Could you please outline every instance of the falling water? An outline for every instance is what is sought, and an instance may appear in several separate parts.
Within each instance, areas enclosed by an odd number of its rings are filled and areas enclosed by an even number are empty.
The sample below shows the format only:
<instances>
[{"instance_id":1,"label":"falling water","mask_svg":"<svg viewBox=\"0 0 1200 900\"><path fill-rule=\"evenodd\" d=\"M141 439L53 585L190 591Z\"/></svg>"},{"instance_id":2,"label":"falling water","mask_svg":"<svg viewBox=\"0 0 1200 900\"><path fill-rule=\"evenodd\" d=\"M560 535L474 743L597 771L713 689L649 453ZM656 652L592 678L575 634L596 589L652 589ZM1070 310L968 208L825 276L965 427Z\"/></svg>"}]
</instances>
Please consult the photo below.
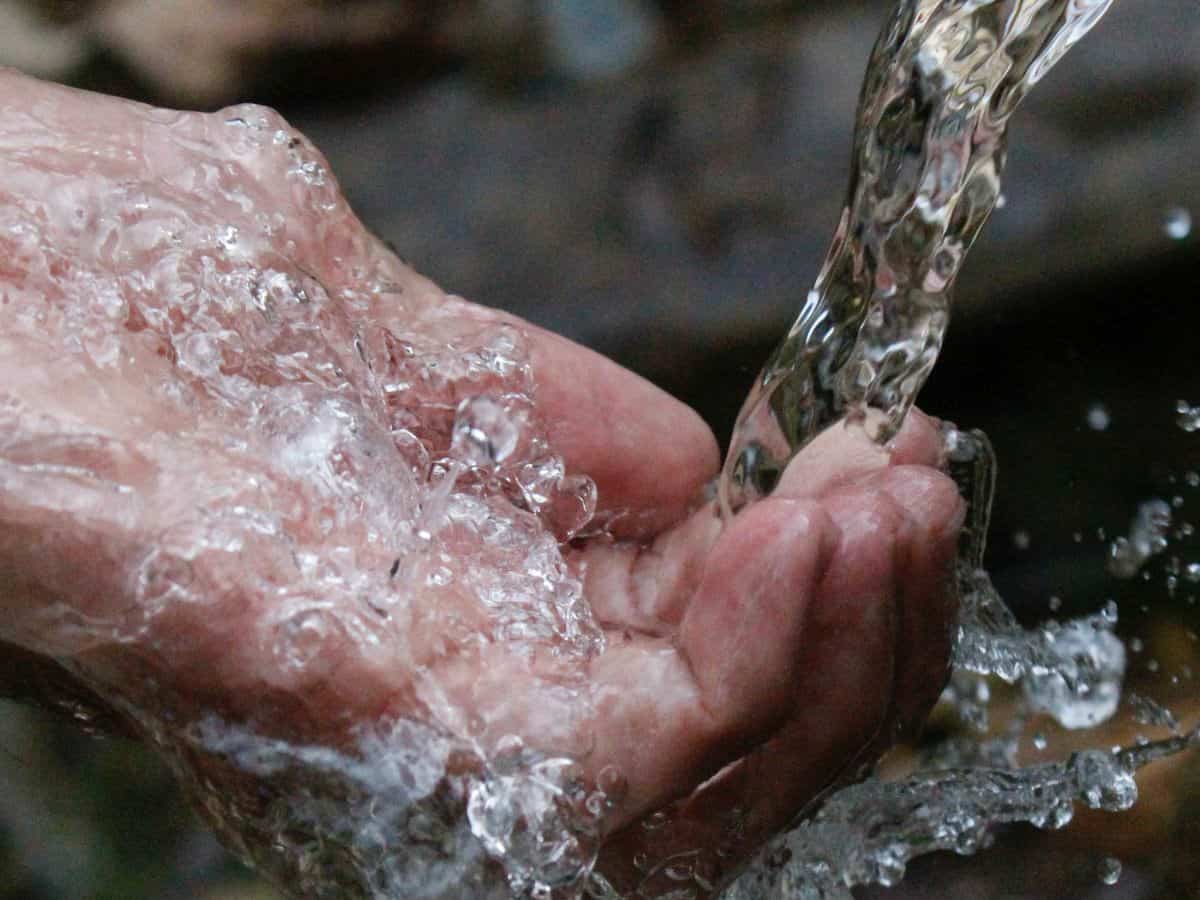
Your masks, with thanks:
<instances>
[{"instance_id":1,"label":"falling water","mask_svg":"<svg viewBox=\"0 0 1200 900\"><path fill-rule=\"evenodd\" d=\"M409 626L423 624L412 584L481 618L488 639L533 655L552 645L567 662L591 659L605 641L560 550L596 510L596 485L565 470L532 416L531 377L520 336L503 326L460 331L452 315L404 341L371 323L373 305L394 303L395 262L372 246L354 297L339 307L306 271L255 265L277 226L268 221L200 228L157 195L152 207L172 241L143 248L145 259L108 261L91 271L83 251L66 267L42 222L18 220L9 231L46 274L78 267L92 294L119 297L125 267L160 262L164 281L137 307L150 332L178 357L177 404L199 396L223 410L275 474L311 490L313 506L328 510L318 536L290 535L284 521L248 507L204 509L193 524L167 533L135 573L137 601L130 619L89 625L130 641L170 604L200 607L208 596L190 581L193 571L255 563L238 578L275 592L277 572L287 572L290 589L260 640L288 678L320 661L322 651L343 639L390 652L388 671L410 662ZM948 319L951 287L973 240L998 200L1007 123L1023 96L1104 13L1112 0L899 0L873 53L862 95L849 197L825 265L796 322L765 368L738 421L720 493L728 513L769 492L787 461L820 430L844 416L867 424L881 442L896 433L939 352ZM620 774L591 790L568 755L545 756L503 733L504 722L466 721L434 677L416 683L432 721L405 719L348 734L336 747L279 741L212 714L181 728L166 706L126 710L165 755L230 847L300 895L403 897L615 897L592 872L608 796L620 794ZM775 840L727 892L732 899L839 897L855 884L897 882L911 858L940 848L972 853L996 824L1019 821L1060 828L1076 805L1123 810L1136 800L1135 770L1197 741L1159 708L1142 702L1142 716L1172 728L1171 738L1118 752L1089 750L1035 767L1017 768L1011 736L938 746L923 765L898 781L869 780L829 796L815 816ZM950 467L971 505L959 567L963 607L947 704L971 725L987 719L989 682L1020 684L1019 710L1044 712L1069 729L1088 727L1114 714L1126 663L1113 608L1030 632L1020 627L981 567L995 466L982 434L946 429ZM228 153L271 172L283 164L307 220L332 228L349 214L321 164L298 136L260 109L233 109L215 130ZM89 365L111 365L117 340L107 318L60 324L62 340L82 341ZM1123 572L1161 551L1162 510L1155 505L1117 553ZM588 717L586 689L547 678L536 683L554 715ZM17 292L11 299L13 328L28 320L41 340L58 334L31 314L43 298ZM33 504L69 493L41 471L24 485ZM224 300L240 297L263 314L243 335ZM432 623L447 641L476 641L477 631L444 620ZM468 572L445 567L444 541L471 557ZM1180 427L1200 430L1200 407L1179 403ZM282 386L264 385L251 376L260 367L290 373ZM668 896L693 898L701 891L679 881ZM120 512L109 492L95 508ZM220 183L213 191L235 197L239 185Z\"/></svg>"},{"instance_id":2,"label":"falling water","mask_svg":"<svg viewBox=\"0 0 1200 900\"><path fill-rule=\"evenodd\" d=\"M719 491L726 515L770 492L788 461L821 430L842 419L860 423L881 443L895 435L938 356L949 317L952 287L968 250L999 199L1008 121L1022 98L1105 13L1112 0L899 0L878 41L862 88L848 200L822 269L796 321L764 367L738 418ZM726 894L731 898L844 898L855 884L897 884L911 858L940 849L972 854L996 825L1017 821L1055 829L1070 821L1076 802L1111 811L1127 809L1138 797L1133 775L1142 765L1200 743L1200 730L1184 735L1172 715L1151 701L1151 721L1169 726L1173 737L1133 749L1080 751L1062 761L1021 768L1016 763L1021 724L1032 713L1047 713L1066 729L1084 729L1105 721L1117 711L1126 663L1125 647L1113 632L1118 610L1111 602L1094 615L1029 631L1020 626L981 568L996 463L985 436L948 427L944 434L949 466L970 506L958 566L962 605L952 680L942 699L966 725L987 731L989 679L1022 685L1008 737L948 742L929 751L925 763L900 781L869 780L832 794L814 817L774 841ZM1152 500L1141 508L1129 535L1113 544L1111 570L1128 578L1165 547L1171 508ZM1100 878L1111 885L1119 877L1120 862L1106 859Z\"/></svg>"},{"instance_id":3,"label":"falling water","mask_svg":"<svg viewBox=\"0 0 1200 900\"><path fill-rule=\"evenodd\" d=\"M822 429L843 416L864 421L868 408L884 413L870 428L882 442L896 433L937 358L948 323L953 284L969 249L999 199L1009 119L1025 95L1104 14L1113 0L898 0L872 53L860 98L848 197L823 267L793 326L769 359L745 403L736 424L720 491L727 509L734 510L769 491L792 456Z\"/></svg>"}]
</instances>

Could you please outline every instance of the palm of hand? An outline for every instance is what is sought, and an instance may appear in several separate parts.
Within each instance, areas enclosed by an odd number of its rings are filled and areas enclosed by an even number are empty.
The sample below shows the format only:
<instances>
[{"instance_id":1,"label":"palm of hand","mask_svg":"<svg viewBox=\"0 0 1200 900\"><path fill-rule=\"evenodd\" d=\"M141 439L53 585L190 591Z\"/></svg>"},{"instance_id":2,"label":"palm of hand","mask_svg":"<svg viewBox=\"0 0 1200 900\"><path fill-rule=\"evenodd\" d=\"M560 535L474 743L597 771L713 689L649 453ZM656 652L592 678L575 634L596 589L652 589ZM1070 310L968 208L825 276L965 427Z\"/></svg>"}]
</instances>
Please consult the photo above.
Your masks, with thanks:
<instances>
[{"instance_id":1,"label":"palm of hand","mask_svg":"<svg viewBox=\"0 0 1200 900\"><path fill-rule=\"evenodd\" d=\"M844 428L825 434L792 464L776 494L725 525L693 500L716 471L716 442L692 412L603 358L515 319L448 297L393 258L352 216L314 150L269 112L247 106L209 116L166 114L0 75L0 368L0 515L6 639L57 659L128 712L198 781L235 799L212 812L233 833L253 830L230 814L240 804L265 816L267 771L196 737L214 718L268 739L363 758L366 737L404 724L439 737L441 775L569 757L572 782L604 790L592 827L604 871L625 891L660 874L636 860L689 855L698 886L715 884L853 762L868 762L933 703L945 668L952 603L949 574L960 510L953 486L934 470L939 444L930 422L917 416L888 454ZM670 825L645 829L637 820L669 806ZM269 848L246 847L268 866L283 866Z\"/></svg>"}]
</instances>

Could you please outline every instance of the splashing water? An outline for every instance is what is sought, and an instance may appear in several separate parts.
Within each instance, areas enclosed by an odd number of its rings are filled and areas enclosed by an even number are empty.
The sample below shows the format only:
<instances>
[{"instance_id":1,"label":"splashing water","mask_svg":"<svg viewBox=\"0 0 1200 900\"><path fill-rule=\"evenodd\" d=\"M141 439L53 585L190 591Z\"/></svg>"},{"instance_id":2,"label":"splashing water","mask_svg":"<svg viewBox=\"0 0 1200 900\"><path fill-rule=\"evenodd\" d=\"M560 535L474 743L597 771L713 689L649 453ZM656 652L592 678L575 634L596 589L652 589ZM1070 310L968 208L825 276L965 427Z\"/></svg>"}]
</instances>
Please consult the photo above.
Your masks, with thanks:
<instances>
[{"instance_id":1,"label":"splashing water","mask_svg":"<svg viewBox=\"0 0 1200 900\"><path fill-rule=\"evenodd\" d=\"M251 262L289 225L284 218L197 227L172 213L128 240L149 240L86 276L107 320L131 319L176 359L182 376L170 401L182 410L202 401L255 412L235 430L269 443L271 471L251 474L311 486L294 516L317 510L314 535L293 527L252 492L231 512L223 495L184 526L165 532L136 570L136 615L128 621L87 623L125 641L143 633L165 609L205 603L196 572L254 563L260 584L275 589L273 565L293 579L263 640L285 675L311 670L338 636L403 655L409 625L424 626L406 584L462 600L463 615L482 619L490 639L534 651L551 645L579 661L596 655L605 640L561 551L593 518L597 489L587 477L569 476L534 419L526 351L508 327L410 334L359 328L378 304L393 302L391 258L372 246L339 312L322 281L282 257L269 267ZM769 362L739 419L720 492L728 511L768 493L787 460L822 428L844 415L868 422L880 441L895 433L941 349L954 277L999 196L1006 124L1022 97L1103 14L1112 0L900 0L875 49L862 93L850 197L824 268L796 323ZM245 724L209 715L180 730L153 705L124 707L172 764L232 848L305 897L616 897L592 872L609 794L620 794L620 772L598 788L585 785L570 754L541 755L508 736L482 738L491 723L460 721L434 678L413 686L431 715L356 732L335 747L274 739ZM1195 732L1116 753L1091 750L1029 768L1016 768L1010 739L940 748L928 764L898 781L869 780L831 795L815 816L772 844L726 893L732 899L843 897L853 884L898 882L911 858L940 848L973 853L995 824L1018 821L1061 828L1077 804L1124 810L1136 800L1135 770L1200 740ZM981 568L995 465L985 437L948 428L944 438L953 474L971 502L959 573L963 602L949 705L985 729L991 676L1022 686L1025 709L1047 712L1068 729L1089 726L1114 714L1126 665L1113 610L1029 632L1021 629ZM338 224L348 214L320 160L294 133L264 110L244 107L229 111L220 140L249 166L285 165L288 182L331 244L346 239ZM98 371L121 363L111 332L94 321L60 323ZM146 268L160 262L164 283L131 300L121 298L122 266ZM588 698L572 684L544 684L554 710L586 719ZM10 232L49 270L72 269L37 241L35 225L18 220ZM676 898L691 897L695 872L662 862ZM209 193L236 198L238 188L215 169ZM1141 702L1139 716L1180 730L1167 713ZM39 501L60 488L52 473L29 489ZM450 542L469 565L452 574L443 557ZM239 320L221 298L251 305L260 315ZM284 384L260 389L255 372L278 371ZM235 465L255 448L221 447ZM463 636L445 621L434 624L451 644ZM13 297L31 316L42 300ZM1180 407L1183 428L1200 418Z\"/></svg>"},{"instance_id":2,"label":"splashing water","mask_svg":"<svg viewBox=\"0 0 1200 900\"><path fill-rule=\"evenodd\" d=\"M1071 822L1076 803L1107 811L1128 810L1138 799L1133 773L1143 766L1200 743L1200 733L1115 752L1095 750L1081 751L1064 761L1015 769L976 767L928 770L898 781L884 782L872 779L837 792L813 818L794 831L775 840L764 855L765 862L744 874L725 896L727 900L756 900L782 896L792 900L851 900L850 887L869 884L896 885L903 879L907 863L918 855L941 850L970 855L983 847L990 829L1001 823L1030 822L1040 828L1059 829Z\"/></svg>"},{"instance_id":3,"label":"splashing water","mask_svg":"<svg viewBox=\"0 0 1200 900\"><path fill-rule=\"evenodd\" d=\"M822 429L843 418L861 423L881 443L895 435L937 358L948 322L952 286L971 244L998 201L1008 120L1025 93L1106 13L1111 0L1003 2L901 0L876 44L860 102L849 197L823 268L793 327L765 365L738 418L719 491L726 515L770 492L787 462ZM1137 701L1138 717L1170 728L1175 738L1123 752L1082 751L1063 762L1018 768L1015 737L938 746L924 766L898 782L868 781L833 794L815 816L773 843L727 892L728 898L844 898L855 884L897 884L911 858L941 848L969 854L982 847L993 826L1018 821L1056 829L1070 821L1076 801L1107 810L1127 809L1136 799L1135 769L1200 742L1200 732L1181 737L1177 721L1151 701ZM1095 615L1027 631L1019 625L981 567L995 475L994 457L985 436L947 428L944 437L950 468L969 504L958 572L962 603L953 677L943 699L975 730L987 730L988 676L1022 685L1023 697L1011 721L1017 732L1028 713L1047 712L1067 729L1089 728L1110 718L1120 704L1125 648L1113 632L1118 613L1113 603ZM1143 506L1128 538L1113 544L1113 571L1127 578L1159 551L1171 520L1169 506L1155 500ZM1180 402L1179 423L1189 430L1194 409ZM1104 883L1115 883L1120 864L1103 872Z\"/></svg>"}]
</instances>

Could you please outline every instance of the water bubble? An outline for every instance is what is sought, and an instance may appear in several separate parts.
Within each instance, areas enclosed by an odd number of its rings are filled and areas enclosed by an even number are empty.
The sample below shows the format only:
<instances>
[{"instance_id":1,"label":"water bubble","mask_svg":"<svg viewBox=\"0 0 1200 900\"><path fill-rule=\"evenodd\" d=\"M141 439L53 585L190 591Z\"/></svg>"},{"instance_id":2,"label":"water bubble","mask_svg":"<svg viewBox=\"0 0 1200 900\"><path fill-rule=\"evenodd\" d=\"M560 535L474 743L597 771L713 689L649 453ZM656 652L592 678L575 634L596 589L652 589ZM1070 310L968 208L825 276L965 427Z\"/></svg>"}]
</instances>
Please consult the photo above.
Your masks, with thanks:
<instances>
[{"instance_id":1,"label":"water bubble","mask_svg":"<svg viewBox=\"0 0 1200 900\"><path fill-rule=\"evenodd\" d=\"M1188 209L1180 206L1176 206L1168 209L1164 215L1163 228L1165 234L1173 240L1184 240L1191 234L1192 226L1192 215Z\"/></svg>"},{"instance_id":2,"label":"water bubble","mask_svg":"<svg viewBox=\"0 0 1200 900\"><path fill-rule=\"evenodd\" d=\"M1099 878L1103 884L1111 886L1117 884L1122 874L1122 863L1117 859L1111 856L1103 858L1098 865L1097 873Z\"/></svg>"},{"instance_id":3,"label":"water bubble","mask_svg":"<svg viewBox=\"0 0 1200 900\"><path fill-rule=\"evenodd\" d=\"M311 663L316 657L327 640L330 630L329 612L321 609L304 609L288 618L277 627L274 654L286 666L293 669L302 669Z\"/></svg>"},{"instance_id":4,"label":"water bubble","mask_svg":"<svg viewBox=\"0 0 1200 900\"><path fill-rule=\"evenodd\" d=\"M1173 734L1179 734L1179 722L1173 713L1153 699L1131 691L1128 695L1128 702L1133 711L1134 719L1144 725L1166 728Z\"/></svg>"},{"instance_id":5,"label":"water bubble","mask_svg":"<svg viewBox=\"0 0 1200 900\"><path fill-rule=\"evenodd\" d=\"M450 568L445 566L439 566L428 573L425 580L426 585L432 587L444 587L453 581L453 574Z\"/></svg>"},{"instance_id":6,"label":"water bubble","mask_svg":"<svg viewBox=\"0 0 1200 900\"><path fill-rule=\"evenodd\" d=\"M1141 504L1131 525L1128 537L1118 537L1110 547L1108 569L1115 577L1126 579L1132 578L1139 572L1146 561L1166 549L1168 532L1171 524L1171 508L1164 500L1156 499Z\"/></svg>"},{"instance_id":7,"label":"water bubble","mask_svg":"<svg viewBox=\"0 0 1200 900\"><path fill-rule=\"evenodd\" d=\"M1133 806L1138 796L1136 781L1117 756L1111 753L1099 750L1086 750L1074 754L1069 763L1069 767L1076 780L1077 788L1082 799L1093 809L1102 809L1110 812L1127 810Z\"/></svg>"},{"instance_id":8,"label":"water bubble","mask_svg":"<svg viewBox=\"0 0 1200 900\"><path fill-rule=\"evenodd\" d=\"M618 804L624 800L628 792L628 781L618 767L611 765L607 765L597 774L597 787L605 796L610 804Z\"/></svg>"},{"instance_id":9,"label":"water bubble","mask_svg":"<svg viewBox=\"0 0 1200 900\"><path fill-rule=\"evenodd\" d=\"M1111 423L1111 418L1108 410L1103 404L1097 403L1088 408L1086 419L1088 427L1095 431L1103 431L1107 430Z\"/></svg>"},{"instance_id":10,"label":"water bubble","mask_svg":"<svg viewBox=\"0 0 1200 900\"><path fill-rule=\"evenodd\" d=\"M458 456L472 465L480 467L491 467L508 459L516 449L520 439L520 429L514 418L501 402L489 396L475 396L466 398L459 404L453 429L452 448Z\"/></svg>"},{"instance_id":11,"label":"water bubble","mask_svg":"<svg viewBox=\"0 0 1200 900\"><path fill-rule=\"evenodd\" d=\"M239 241L240 231L236 226L230 225L226 225L219 229L216 236L216 240L219 246L228 253L234 252L239 246Z\"/></svg>"},{"instance_id":12,"label":"water bubble","mask_svg":"<svg viewBox=\"0 0 1200 900\"><path fill-rule=\"evenodd\" d=\"M641 820L642 828L648 831L656 831L666 826L669 821L667 814L662 811L655 811Z\"/></svg>"},{"instance_id":13,"label":"water bubble","mask_svg":"<svg viewBox=\"0 0 1200 900\"><path fill-rule=\"evenodd\" d=\"M670 881L683 882L692 880L694 872L692 865L686 862L667 865L663 872Z\"/></svg>"},{"instance_id":14,"label":"water bubble","mask_svg":"<svg viewBox=\"0 0 1200 900\"><path fill-rule=\"evenodd\" d=\"M1069 730L1093 726L1109 719L1117 709L1125 667L1124 646L1116 636L1085 619L1043 629L1044 654L1049 664L1033 665L1022 685L1032 708L1048 713Z\"/></svg>"},{"instance_id":15,"label":"water bubble","mask_svg":"<svg viewBox=\"0 0 1200 900\"><path fill-rule=\"evenodd\" d=\"M1191 406L1186 400L1179 400L1176 405L1177 420L1176 420L1178 427L1189 433L1200 431L1200 406Z\"/></svg>"}]
</instances>

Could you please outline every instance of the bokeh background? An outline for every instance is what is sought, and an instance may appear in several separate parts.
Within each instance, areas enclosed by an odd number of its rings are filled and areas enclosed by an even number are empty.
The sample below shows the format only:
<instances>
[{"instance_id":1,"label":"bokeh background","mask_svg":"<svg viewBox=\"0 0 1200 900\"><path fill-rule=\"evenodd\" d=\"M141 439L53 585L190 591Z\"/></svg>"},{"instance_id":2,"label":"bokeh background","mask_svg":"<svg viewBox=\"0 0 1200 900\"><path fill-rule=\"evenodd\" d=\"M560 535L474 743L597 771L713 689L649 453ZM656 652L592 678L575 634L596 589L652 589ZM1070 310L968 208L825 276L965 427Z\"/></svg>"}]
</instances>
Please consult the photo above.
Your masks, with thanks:
<instances>
[{"instance_id":1,"label":"bokeh background","mask_svg":"<svg viewBox=\"0 0 1200 900\"><path fill-rule=\"evenodd\" d=\"M418 269L455 293L518 313L611 355L697 406L723 440L757 368L794 315L820 264L844 191L856 91L887 0L0 0L0 62L46 78L162 104L208 109L246 100L273 104L322 148L359 214ZM946 352L921 401L927 410L990 433L1002 466L988 562L1003 593L1026 622L1093 611L1110 597L1120 603L1123 633L1135 639L1129 682L1193 726L1200 711L1199 585L1186 577L1200 547L1184 525L1200 522L1199 433L1185 433L1174 421L1177 400L1200 404L1200 241L1187 223L1200 209L1200 13L1195 0L1118 0L1108 16L1034 92L1014 122L1005 198L965 268ZM185 808L164 771L143 749L119 739L92 739L38 711L0 701L0 900L83 898L247 900L277 896L228 858ZM1145 772L1140 805L1128 815L1082 814L1062 833L1010 828L982 856L923 859L900 888L864 891L871 898L1200 898L1200 758L1193 754ZM1108 543L1126 530L1139 502L1156 496L1173 504L1172 546L1131 583L1106 574ZM1087 742L1100 746L1165 733L1124 715ZM1079 742L1048 723L1033 723L1048 741L1043 759ZM1105 886L1096 872L1110 854L1124 863L1119 883ZM936 719L932 734L955 727Z\"/></svg>"}]
</instances>

